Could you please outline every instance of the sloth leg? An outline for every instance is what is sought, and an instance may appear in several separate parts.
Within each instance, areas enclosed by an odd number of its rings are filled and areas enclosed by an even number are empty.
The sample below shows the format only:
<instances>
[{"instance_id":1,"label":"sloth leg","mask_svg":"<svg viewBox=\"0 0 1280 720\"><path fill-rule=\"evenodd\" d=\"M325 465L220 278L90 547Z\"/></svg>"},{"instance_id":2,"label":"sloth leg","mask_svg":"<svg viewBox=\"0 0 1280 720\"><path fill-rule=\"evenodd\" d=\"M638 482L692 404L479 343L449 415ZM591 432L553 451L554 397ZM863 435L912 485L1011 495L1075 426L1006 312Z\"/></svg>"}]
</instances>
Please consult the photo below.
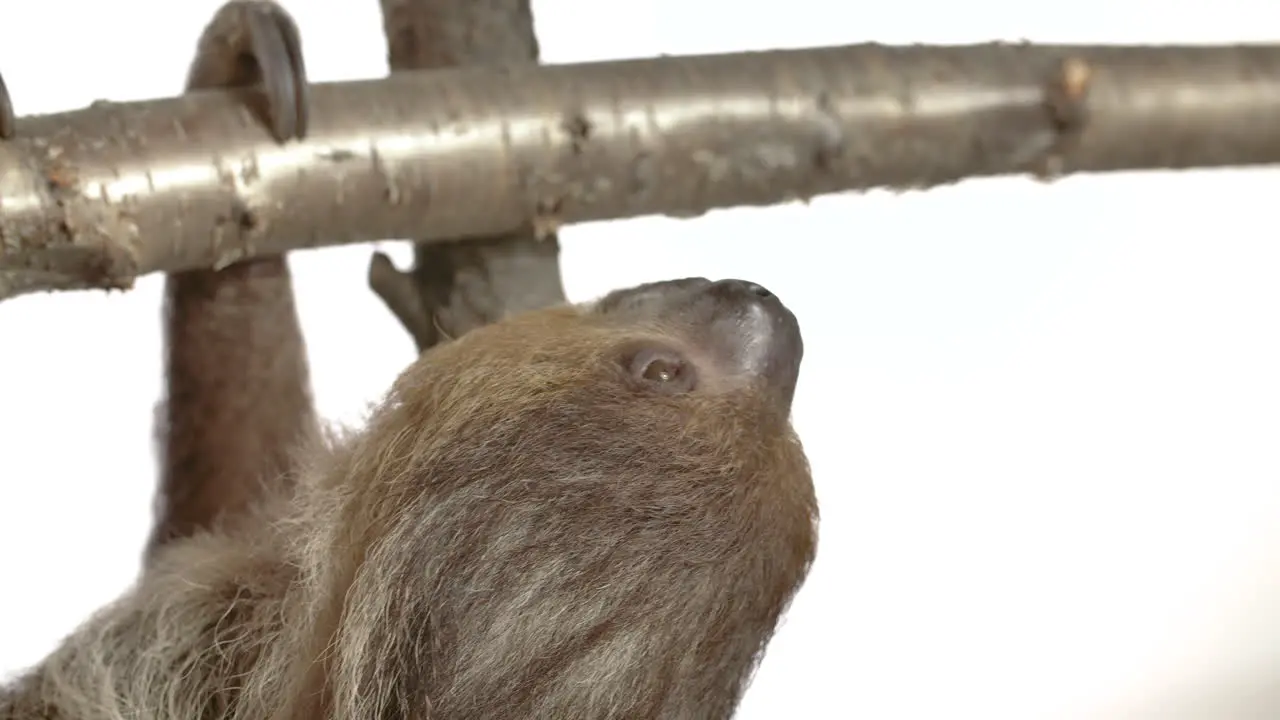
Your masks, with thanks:
<instances>
[{"instance_id":1,"label":"sloth leg","mask_svg":"<svg viewBox=\"0 0 1280 720\"><path fill-rule=\"evenodd\" d=\"M290 480L295 446L316 431L305 348L297 316L289 268L284 256L267 256L234 262L235 245L229 246L229 266L168 274L165 287L166 399L157 416L157 438L161 457L156 522L147 550L148 557L167 543L213 527L220 519L238 516ZM188 90L226 88L242 94L243 101L280 143L305 136L308 119L308 87L297 25L280 5L259 0L233 0L220 8L202 34L188 80ZM228 217L229 237L253 227L252 208L241 203L239 217Z\"/></svg>"}]
</instances>

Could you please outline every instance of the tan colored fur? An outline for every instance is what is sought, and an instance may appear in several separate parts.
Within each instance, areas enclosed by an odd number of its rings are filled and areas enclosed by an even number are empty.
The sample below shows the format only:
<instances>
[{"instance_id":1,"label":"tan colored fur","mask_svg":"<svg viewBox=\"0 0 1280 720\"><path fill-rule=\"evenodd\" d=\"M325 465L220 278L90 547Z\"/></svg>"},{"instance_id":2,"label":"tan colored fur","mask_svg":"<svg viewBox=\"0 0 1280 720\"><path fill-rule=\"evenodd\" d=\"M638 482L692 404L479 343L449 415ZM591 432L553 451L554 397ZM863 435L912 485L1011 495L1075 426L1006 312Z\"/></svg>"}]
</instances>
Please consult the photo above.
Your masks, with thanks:
<instances>
[{"instance_id":1,"label":"tan colored fur","mask_svg":"<svg viewBox=\"0 0 1280 720\"><path fill-rule=\"evenodd\" d=\"M713 720L730 716L777 620L807 572L816 545L816 507L804 454L783 412L747 383L727 377L687 396L649 395L633 386L617 361L621 347L656 337L689 348L694 340L656 327L623 327L585 309L560 308L528 314L478 329L424 354L401 376L364 431L311 449L296 481L234 523L163 549L132 591L89 621L0 700L2 720L286 719L396 720L639 719Z\"/></svg>"}]
</instances>

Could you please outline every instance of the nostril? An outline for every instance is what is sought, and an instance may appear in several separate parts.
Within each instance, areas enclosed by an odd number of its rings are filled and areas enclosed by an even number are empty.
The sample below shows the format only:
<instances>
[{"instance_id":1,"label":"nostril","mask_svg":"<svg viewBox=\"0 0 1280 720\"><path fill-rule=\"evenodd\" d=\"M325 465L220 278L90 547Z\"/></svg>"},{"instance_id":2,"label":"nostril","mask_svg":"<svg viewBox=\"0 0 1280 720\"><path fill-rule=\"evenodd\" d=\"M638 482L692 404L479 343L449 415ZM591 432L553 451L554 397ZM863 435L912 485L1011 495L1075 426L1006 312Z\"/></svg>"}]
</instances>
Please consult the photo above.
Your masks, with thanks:
<instances>
[{"instance_id":1,"label":"nostril","mask_svg":"<svg viewBox=\"0 0 1280 720\"><path fill-rule=\"evenodd\" d=\"M772 293L766 288L758 284L750 282L746 283L748 291L760 297L765 298L771 297Z\"/></svg>"}]
</instances>

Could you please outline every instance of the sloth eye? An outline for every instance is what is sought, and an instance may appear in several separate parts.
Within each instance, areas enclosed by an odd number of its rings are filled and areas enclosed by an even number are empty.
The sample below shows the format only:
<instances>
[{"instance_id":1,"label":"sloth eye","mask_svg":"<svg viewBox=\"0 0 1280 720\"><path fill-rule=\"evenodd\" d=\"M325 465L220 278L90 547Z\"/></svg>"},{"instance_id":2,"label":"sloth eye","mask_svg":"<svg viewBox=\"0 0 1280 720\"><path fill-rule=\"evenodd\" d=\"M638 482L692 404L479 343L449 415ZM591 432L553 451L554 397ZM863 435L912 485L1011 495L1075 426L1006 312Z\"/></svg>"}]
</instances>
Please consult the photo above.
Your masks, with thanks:
<instances>
[{"instance_id":1,"label":"sloth eye","mask_svg":"<svg viewBox=\"0 0 1280 720\"><path fill-rule=\"evenodd\" d=\"M660 382L668 382L676 380L682 370L682 365L678 362L663 358L657 358L650 362L645 368L642 374L643 379Z\"/></svg>"},{"instance_id":2,"label":"sloth eye","mask_svg":"<svg viewBox=\"0 0 1280 720\"><path fill-rule=\"evenodd\" d=\"M644 348L634 354L629 363L629 371L633 378L659 392L666 394L678 394L691 391L696 386L696 372L692 365L678 353L663 348Z\"/></svg>"}]
</instances>

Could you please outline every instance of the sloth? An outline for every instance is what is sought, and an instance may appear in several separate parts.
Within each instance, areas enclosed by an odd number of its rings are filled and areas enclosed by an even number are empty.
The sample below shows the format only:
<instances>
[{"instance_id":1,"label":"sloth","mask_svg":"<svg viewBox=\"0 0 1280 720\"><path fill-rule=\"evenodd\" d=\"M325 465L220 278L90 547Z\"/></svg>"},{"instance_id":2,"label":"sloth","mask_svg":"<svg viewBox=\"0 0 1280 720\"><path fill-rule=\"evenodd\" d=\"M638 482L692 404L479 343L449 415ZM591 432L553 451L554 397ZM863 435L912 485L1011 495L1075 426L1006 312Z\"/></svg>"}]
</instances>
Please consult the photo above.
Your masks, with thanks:
<instances>
[{"instance_id":1,"label":"sloth","mask_svg":"<svg viewBox=\"0 0 1280 720\"><path fill-rule=\"evenodd\" d=\"M425 352L401 374L362 430L315 439L298 450L297 476L242 515L159 548L129 592L82 624L51 655L0 692L2 720L264 720L510 720L719 719L731 716L781 616L806 576L817 549L817 508L806 456L789 420L803 349L798 321L775 295L750 281L686 278L615 291L594 302L526 312L477 329Z\"/></svg>"}]
</instances>

